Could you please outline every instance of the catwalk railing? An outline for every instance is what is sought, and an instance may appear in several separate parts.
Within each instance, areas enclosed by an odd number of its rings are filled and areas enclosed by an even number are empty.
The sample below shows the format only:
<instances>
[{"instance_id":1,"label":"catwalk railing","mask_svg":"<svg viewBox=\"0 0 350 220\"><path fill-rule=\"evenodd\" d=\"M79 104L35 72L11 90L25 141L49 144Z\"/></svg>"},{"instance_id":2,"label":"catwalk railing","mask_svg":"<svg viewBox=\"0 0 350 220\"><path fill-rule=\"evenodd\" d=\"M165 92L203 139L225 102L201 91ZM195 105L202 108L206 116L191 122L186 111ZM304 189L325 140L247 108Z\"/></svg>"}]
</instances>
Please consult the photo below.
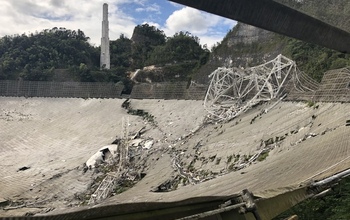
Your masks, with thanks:
<instances>
[{"instance_id":1,"label":"catwalk railing","mask_svg":"<svg viewBox=\"0 0 350 220\"><path fill-rule=\"evenodd\" d=\"M306 92L295 90L297 89L292 89L287 96L286 100L291 101L304 101L327 102L350 102L350 69L348 68L339 69L331 70L325 73L320 84L319 84L318 88L313 91Z\"/></svg>"},{"instance_id":2,"label":"catwalk railing","mask_svg":"<svg viewBox=\"0 0 350 220\"><path fill-rule=\"evenodd\" d=\"M57 82L35 81L18 81L6 80L4 81L0 81L0 96L29 97L57 97L80 98L120 98L122 91L124 87L122 84L106 83L100 82Z\"/></svg>"},{"instance_id":3,"label":"catwalk railing","mask_svg":"<svg viewBox=\"0 0 350 220\"><path fill-rule=\"evenodd\" d=\"M96 82L55 82L33 81L20 81L6 80L4 81L0 81L0 96L27 97L56 97L79 98L121 98L121 94L125 85L121 84ZM188 82L176 82L172 83L168 82L162 83L143 83L134 85L130 97L136 99L178 99L199 100L203 100L206 92L207 86L205 85L199 85L195 83L188 84Z\"/></svg>"},{"instance_id":4,"label":"catwalk railing","mask_svg":"<svg viewBox=\"0 0 350 220\"><path fill-rule=\"evenodd\" d=\"M121 98L121 94L124 88L123 84L106 83L98 82L55 82L33 81L16 81L6 80L0 82L0 96L29 97L57 97L80 98ZM343 68L326 72L320 84L315 84L313 80L304 73L300 73L295 81L299 82L312 90L308 91L300 90L299 84L288 82L286 86L286 91L288 94L285 100L290 101L314 101L318 102L322 101L331 102L350 102L350 68ZM200 85L193 82L189 85L188 82L177 82L175 83L166 82L162 83L143 83L134 85L130 97L136 99L178 99L203 100L206 94L207 89L207 85Z\"/></svg>"},{"instance_id":5,"label":"catwalk railing","mask_svg":"<svg viewBox=\"0 0 350 220\"><path fill-rule=\"evenodd\" d=\"M131 93L131 98L136 99L175 99L196 100L203 100L206 93L207 87L206 85L199 85L193 82L189 86L187 82L176 82L172 83L168 82L169 83L153 83L151 84L147 83L143 83L135 85L134 86Z\"/></svg>"}]
</instances>

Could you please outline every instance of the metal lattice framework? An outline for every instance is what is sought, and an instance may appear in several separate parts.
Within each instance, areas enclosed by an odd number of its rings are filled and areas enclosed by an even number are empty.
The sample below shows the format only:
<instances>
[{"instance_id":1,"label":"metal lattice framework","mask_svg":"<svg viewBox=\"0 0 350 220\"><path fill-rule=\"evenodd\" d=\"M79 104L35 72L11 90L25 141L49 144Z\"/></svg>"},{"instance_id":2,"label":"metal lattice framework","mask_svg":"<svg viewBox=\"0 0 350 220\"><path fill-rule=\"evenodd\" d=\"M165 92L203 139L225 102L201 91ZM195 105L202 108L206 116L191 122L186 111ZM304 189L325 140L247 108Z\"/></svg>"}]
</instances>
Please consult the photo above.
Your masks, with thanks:
<instances>
[{"instance_id":1,"label":"metal lattice framework","mask_svg":"<svg viewBox=\"0 0 350 220\"><path fill-rule=\"evenodd\" d=\"M298 74L295 62L282 55L278 55L275 59L261 65L242 70L237 68L219 68L209 75L211 80L204 102L204 108L208 111L210 119L217 121L227 121L232 119L242 113L246 111L253 106L261 102L283 97L285 94L286 82L290 80L294 81L294 87L298 87L298 90L313 90L301 85Z\"/></svg>"},{"instance_id":2,"label":"metal lattice framework","mask_svg":"<svg viewBox=\"0 0 350 220\"><path fill-rule=\"evenodd\" d=\"M129 118L125 119L123 116L122 121L122 137L120 145L118 147L118 151L119 159L118 168L116 173L112 172L108 173L107 174L98 187L96 191L92 194L88 203L89 205L96 204L106 199L111 193L117 182L119 178L120 180L123 173L128 166L129 156L128 158L129 142Z\"/></svg>"}]
</instances>

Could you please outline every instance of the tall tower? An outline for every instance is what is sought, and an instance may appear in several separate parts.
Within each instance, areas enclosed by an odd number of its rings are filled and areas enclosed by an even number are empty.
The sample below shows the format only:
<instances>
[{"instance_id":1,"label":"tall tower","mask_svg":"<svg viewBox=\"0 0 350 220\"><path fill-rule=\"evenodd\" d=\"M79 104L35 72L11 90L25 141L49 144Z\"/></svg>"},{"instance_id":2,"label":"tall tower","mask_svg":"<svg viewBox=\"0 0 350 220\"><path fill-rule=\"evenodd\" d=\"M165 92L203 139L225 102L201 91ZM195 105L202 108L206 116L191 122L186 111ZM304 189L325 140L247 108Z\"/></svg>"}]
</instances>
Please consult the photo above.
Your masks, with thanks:
<instances>
[{"instance_id":1,"label":"tall tower","mask_svg":"<svg viewBox=\"0 0 350 220\"><path fill-rule=\"evenodd\" d=\"M104 3L103 6L103 13L102 30L101 47L100 64L100 68L103 69L110 69L110 57L109 38L109 31L108 12L108 4Z\"/></svg>"}]
</instances>

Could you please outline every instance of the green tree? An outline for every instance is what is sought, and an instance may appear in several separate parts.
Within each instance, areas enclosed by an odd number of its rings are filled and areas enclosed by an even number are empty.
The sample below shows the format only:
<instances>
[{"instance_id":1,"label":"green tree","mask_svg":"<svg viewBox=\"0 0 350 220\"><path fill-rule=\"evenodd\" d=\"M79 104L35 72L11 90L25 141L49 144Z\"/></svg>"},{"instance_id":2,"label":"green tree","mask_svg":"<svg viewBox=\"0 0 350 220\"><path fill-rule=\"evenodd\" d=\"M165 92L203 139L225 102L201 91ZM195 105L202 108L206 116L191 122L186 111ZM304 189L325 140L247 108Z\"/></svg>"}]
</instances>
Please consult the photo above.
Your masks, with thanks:
<instances>
[{"instance_id":1,"label":"green tree","mask_svg":"<svg viewBox=\"0 0 350 220\"><path fill-rule=\"evenodd\" d=\"M135 68L140 68L144 66L147 59L149 58L150 54L156 46L163 45L165 44L166 40L166 36L163 31L162 31L155 27L148 24L142 24L144 25L139 25L135 27L132 38L131 39L133 43L132 46L132 57L133 61L132 64L132 68L137 69Z\"/></svg>"},{"instance_id":2,"label":"green tree","mask_svg":"<svg viewBox=\"0 0 350 220\"><path fill-rule=\"evenodd\" d=\"M68 68L71 66L78 66L82 63L86 63L90 68L99 65L99 54L97 49L90 45L88 41L90 39L80 30L74 31L63 28L54 28L52 29L46 29L40 32L28 35L22 34L23 35L5 36L0 39L0 48L1 78L6 79L15 79L19 76L29 80L45 80L49 79L52 68ZM43 75L45 71L46 75Z\"/></svg>"},{"instance_id":3,"label":"green tree","mask_svg":"<svg viewBox=\"0 0 350 220\"><path fill-rule=\"evenodd\" d=\"M292 59L296 61L298 67L304 71L313 78L319 81L321 81L324 73L330 69L335 69L345 67L350 65L350 55L341 53L333 50L316 45L298 40L288 38L287 51L291 56Z\"/></svg>"},{"instance_id":4,"label":"green tree","mask_svg":"<svg viewBox=\"0 0 350 220\"><path fill-rule=\"evenodd\" d=\"M113 67L123 67L127 68L131 66L132 52L132 41L126 37L122 34L123 35L120 35L119 39L110 42L111 65Z\"/></svg>"},{"instance_id":5,"label":"green tree","mask_svg":"<svg viewBox=\"0 0 350 220\"><path fill-rule=\"evenodd\" d=\"M293 207L289 210L281 214L274 219L276 220L285 219L285 218L295 214L301 219L305 220L324 219L331 220L350 219L350 178L348 177L343 180L337 185L332 188L332 192L324 197L316 199L309 199Z\"/></svg>"},{"instance_id":6,"label":"green tree","mask_svg":"<svg viewBox=\"0 0 350 220\"><path fill-rule=\"evenodd\" d=\"M165 45L158 46L151 54L149 60L146 62L149 64L160 64L173 63L187 61L197 61L203 59L200 63L205 63L207 58L208 58L209 52L207 49L202 48L199 42L199 37L194 36L187 32L178 32L172 37L168 38Z\"/></svg>"},{"instance_id":7,"label":"green tree","mask_svg":"<svg viewBox=\"0 0 350 220\"><path fill-rule=\"evenodd\" d=\"M150 56L146 63L148 65L167 65L164 67L165 73L165 80L175 80L176 77L178 81L179 80L187 80L203 65L208 61L210 52L206 47L202 47L199 42L199 38L190 34L189 32L177 32L173 37L169 37L164 45L157 46L150 55Z\"/></svg>"}]
</instances>

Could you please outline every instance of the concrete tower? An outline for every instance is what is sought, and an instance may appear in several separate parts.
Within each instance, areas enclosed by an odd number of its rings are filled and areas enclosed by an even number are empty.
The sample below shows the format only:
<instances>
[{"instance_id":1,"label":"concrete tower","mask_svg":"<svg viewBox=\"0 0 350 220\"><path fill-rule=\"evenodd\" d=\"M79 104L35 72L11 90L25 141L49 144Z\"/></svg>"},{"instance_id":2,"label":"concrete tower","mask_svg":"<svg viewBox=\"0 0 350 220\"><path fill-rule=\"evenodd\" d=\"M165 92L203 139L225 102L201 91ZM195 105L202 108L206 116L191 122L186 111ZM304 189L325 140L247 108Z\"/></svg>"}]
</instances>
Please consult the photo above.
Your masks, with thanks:
<instances>
[{"instance_id":1,"label":"concrete tower","mask_svg":"<svg viewBox=\"0 0 350 220\"><path fill-rule=\"evenodd\" d=\"M110 57L109 38L109 31L108 12L108 4L104 3L103 6L103 13L102 30L101 47L100 66L101 69L110 69Z\"/></svg>"}]
</instances>

